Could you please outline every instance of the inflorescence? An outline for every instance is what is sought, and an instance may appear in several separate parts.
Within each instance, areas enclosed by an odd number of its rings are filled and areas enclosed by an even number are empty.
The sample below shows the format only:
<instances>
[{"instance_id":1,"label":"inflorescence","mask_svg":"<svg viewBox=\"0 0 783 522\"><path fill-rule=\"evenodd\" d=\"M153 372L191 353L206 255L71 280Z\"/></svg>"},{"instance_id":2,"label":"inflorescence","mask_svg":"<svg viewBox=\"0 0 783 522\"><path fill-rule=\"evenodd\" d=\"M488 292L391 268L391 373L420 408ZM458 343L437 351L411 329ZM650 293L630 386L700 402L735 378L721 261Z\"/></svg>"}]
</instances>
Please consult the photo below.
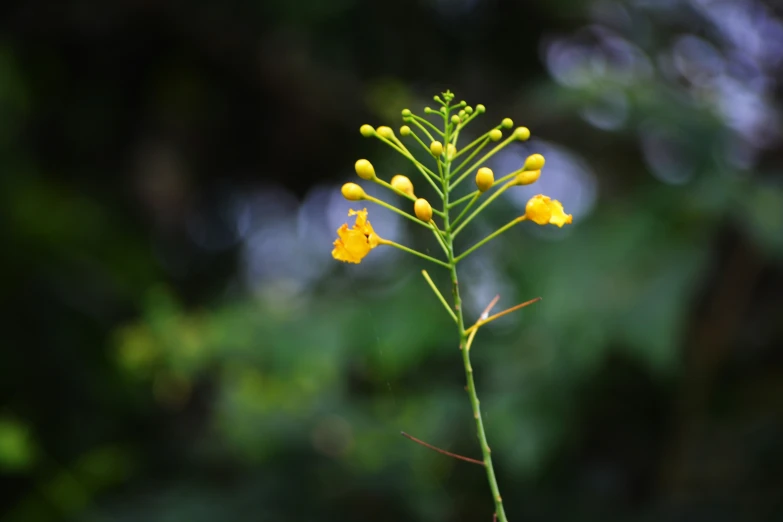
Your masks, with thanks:
<instances>
[{"instance_id":1,"label":"inflorescence","mask_svg":"<svg viewBox=\"0 0 783 522\"><path fill-rule=\"evenodd\" d=\"M487 160L511 143L529 139L530 131L525 127L517 127L503 140L504 131L508 132L513 126L513 121L506 117L497 125L464 147L459 149L458 141L461 131L486 110L483 105L469 106L463 101L451 106L452 94L448 92L434 98L442 105L438 111L425 106L424 114L441 116L445 126L441 130L427 118L417 115L408 109L402 110L403 125L399 128L399 136L406 139L408 146L387 126L373 127L367 124L361 126L360 133L365 137L379 139L411 162L413 167L441 200L441 208L434 208L427 199L416 196L413 183L408 176L395 173L388 182L377 175L373 166L366 158L355 162L355 171L359 178L381 185L410 202L413 212L369 195L356 183L346 183L342 188L343 197L351 201L368 201L384 207L430 229L441 246L452 239L502 193L515 186L532 184L539 179L546 160L539 154L531 154L518 169L497 179L494 173L486 164ZM365 210L351 210L349 215L356 215L356 223L350 229L346 223L339 230L332 254L335 259L350 263L358 263L379 245L393 246L442 265L448 263L379 237L372 229ZM572 222L572 216L565 213L561 202L540 194L528 200L524 213L455 257L454 262L458 262L487 242L521 221L530 221L539 225L553 224L559 227ZM476 191L450 202L448 197L468 176L474 176ZM459 211L459 215L446 224L444 219L449 212ZM412 151L419 147L424 150L423 159L417 158ZM498 143L479 158L475 159L488 145ZM468 211L480 201L479 207L467 216Z\"/></svg>"}]
</instances>

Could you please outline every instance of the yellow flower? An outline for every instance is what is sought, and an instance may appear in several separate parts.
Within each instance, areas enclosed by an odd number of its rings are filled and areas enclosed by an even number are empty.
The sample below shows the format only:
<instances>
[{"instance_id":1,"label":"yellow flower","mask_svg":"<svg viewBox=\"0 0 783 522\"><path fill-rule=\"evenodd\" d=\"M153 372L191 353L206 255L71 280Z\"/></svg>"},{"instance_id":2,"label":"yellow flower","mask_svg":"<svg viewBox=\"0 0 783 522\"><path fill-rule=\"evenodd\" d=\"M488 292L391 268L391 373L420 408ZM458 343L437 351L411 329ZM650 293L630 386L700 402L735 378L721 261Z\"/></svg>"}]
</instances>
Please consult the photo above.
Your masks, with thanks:
<instances>
[{"instance_id":1,"label":"yellow flower","mask_svg":"<svg viewBox=\"0 0 783 522\"><path fill-rule=\"evenodd\" d=\"M561 203L546 196L539 194L530 199L526 205L525 219L532 221L540 225L553 224L559 227L572 223L572 215L565 213Z\"/></svg>"},{"instance_id":2,"label":"yellow flower","mask_svg":"<svg viewBox=\"0 0 783 522\"><path fill-rule=\"evenodd\" d=\"M348 216L356 216L356 222L352 228L348 228L348 224L344 224L336 231L339 237L334 242L334 248L332 252L333 258L340 261L351 263L359 263L370 251L381 243L381 239L374 231L370 223L367 219L367 209L357 211L353 210L349 210Z\"/></svg>"}]
</instances>

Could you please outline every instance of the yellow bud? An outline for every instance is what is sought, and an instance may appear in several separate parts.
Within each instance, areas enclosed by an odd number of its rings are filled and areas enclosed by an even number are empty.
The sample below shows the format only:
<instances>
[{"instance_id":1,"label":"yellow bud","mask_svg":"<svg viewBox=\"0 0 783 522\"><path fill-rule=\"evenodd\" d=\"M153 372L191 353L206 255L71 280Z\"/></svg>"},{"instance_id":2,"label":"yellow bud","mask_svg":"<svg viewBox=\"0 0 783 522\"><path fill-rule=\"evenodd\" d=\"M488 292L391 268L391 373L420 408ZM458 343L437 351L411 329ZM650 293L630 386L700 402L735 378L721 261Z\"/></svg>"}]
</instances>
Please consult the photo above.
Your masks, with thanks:
<instances>
[{"instance_id":1,"label":"yellow bud","mask_svg":"<svg viewBox=\"0 0 783 522\"><path fill-rule=\"evenodd\" d=\"M401 111L402 116L405 118L410 117L412 113L411 112L410 110L406 108Z\"/></svg>"},{"instance_id":2,"label":"yellow bud","mask_svg":"<svg viewBox=\"0 0 783 522\"><path fill-rule=\"evenodd\" d=\"M357 184L353 183L347 183L342 186L341 192L343 196L348 200L353 201L358 201L364 199L366 195L362 187Z\"/></svg>"},{"instance_id":3,"label":"yellow bud","mask_svg":"<svg viewBox=\"0 0 783 522\"><path fill-rule=\"evenodd\" d=\"M457 115L455 115L451 117L451 121L452 123L457 124L460 122L460 117Z\"/></svg>"},{"instance_id":4,"label":"yellow bud","mask_svg":"<svg viewBox=\"0 0 783 522\"><path fill-rule=\"evenodd\" d=\"M482 104L478 104L476 107L476 112L480 113L484 113L485 111L485 106Z\"/></svg>"},{"instance_id":5,"label":"yellow bud","mask_svg":"<svg viewBox=\"0 0 783 522\"><path fill-rule=\"evenodd\" d=\"M471 114L473 113L473 108L470 106L468 106L464 109L466 113L470 115Z\"/></svg>"},{"instance_id":6,"label":"yellow bud","mask_svg":"<svg viewBox=\"0 0 783 522\"><path fill-rule=\"evenodd\" d=\"M456 148L453 144L449 143L447 146L447 150L446 154L447 160L451 160L456 154Z\"/></svg>"},{"instance_id":7,"label":"yellow bud","mask_svg":"<svg viewBox=\"0 0 783 522\"><path fill-rule=\"evenodd\" d=\"M369 124L365 124L360 127L360 133L365 137L372 137L375 133L375 131L372 126L368 125Z\"/></svg>"},{"instance_id":8,"label":"yellow bud","mask_svg":"<svg viewBox=\"0 0 783 522\"><path fill-rule=\"evenodd\" d=\"M461 109L458 113L458 115L461 119L466 113L467 112L463 109Z\"/></svg>"},{"instance_id":9,"label":"yellow bud","mask_svg":"<svg viewBox=\"0 0 783 522\"><path fill-rule=\"evenodd\" d=\"M386 126L381 126L376 129L377 134L382 137L388 139L390 139L394 137L394 133L392 129Z\"/></svg>"},{"instance_id":10,"label":"yellow bud","mask_svg":"<svg viewBox=\"0 0 783 522\"><path fill-rule=\"evenodd\" d=\"M443 147L442 143L437 141L433 141L430 146L431 153L435 156L438 157L442 155L443 151Z\"/></svg>"},{"instance_id":11,"label":"yellow bud","mask_svg":"<svg viewBox=\"0 0 783 522\"><path fill-rule=\"evenodd\" d=\"M501 123L501 126L504 128L508 129L512 127L513 125L513 121L509 118L504 118Z\"/></svg>"},{"instance_id":12,"label":"yellow bud","mask_svg":"<svg viewBox=\"0 0 783 522\"><path fill-rule=\"evenodd\" d=\"M491 140L495 142L499 141L502 137L502 132L498 129L494 129L489 132L489 136Z\"/></svg>"},{"instance_id":13,"label":"yellow bud","mask_svg":"<svg viewBox=\"0 0 783 522\"><path fill-rule=\"evenodd\" d=\"M540 154L532 154L525 160L524 167L525 170L539 170L544 167L545 162L545 158Z\"/></svg>"},{"instance_id":14,"label":"yellow bud","mask_svg":"<svg viewBox=\"0 0 783 522\"><path fill-rule=\"evenodd\" d=\"M374 169L372 165L368 160L364 159L359 159L355 164L355 170L358 176L363 179L368 180L372 180L376 177Z\"/></svg>"},{"instance_id":15,"label":"yellow bud","mask_svg":"<svg viewBox=\"0 0 783 522\"><path fill-rule=\"evenodd\" d=\"M525 127L519 127L515 129L514 133L514 137L518 140L523 141L527 140L530 136L530 130Z\"/></svg>"},{"instance_id":16,"label":"yellow bud","mask_svg":"<svg viewBox=\"0 0 783 522\"><path fill-rule=\"evenodd\" d=\"M432 219L433 210L427 199L420 198L415 201L414 207L414 211L417 217L421 220L427 223Z\"/></svg>"},{"instance_id":17,"label":"yellow bud","mask_svg":"<svg viewBox=\"0 0 783 522\"><path fill-rule=\"evenodd\" d=\"M531 170L525 170L516 175L515 180L515 185L528 185L533 183L538 180L541 174L540 170L529 171Z\"/></svg>"},{"instance_id":18,"label":"yellow bud","mask_svg":"<svg viewBox=\"0 0 783 522\"><path fill-rule=\"evenodd\" d=\"M392 178L391 183L392 187L401 192L406 194L410 196L414 196L414 190L413 185L410 179L403 175L398 174Z\"/></svg>"},{"instance_id":19,"label":"yellow bud","mask_svg":"<svg viewBox=\"0 0 783 522\"><path fill-rule=\"evenodd\" d=\"M549 203L551 198L541 195L536 195L527 202L526 207L526 211L525 215L526 219L530 220L540 225L544 225L548 224L552 216L552 211Z\"/></svg>"},{"instance_id":20,"label":"yellow bud","mask_svg":"<svg viewBox=\"0 0 783 522\"><path fill-rule=\"evenodd\" d=\"M408 125L403 125L405 126L400 127L400 135L404 137L410 135L411 131L410 127L406 126Z\"/></svg>"},{"instance_id":21,"label":"yellow bud","mask_svg":"<svg viewBox=\"0 0 783 522\"><path fill-rule=\"evenodd\" d=\"M482 193L487 191L493 186L494 182L494 175L492 170L486 167L482 167L477 172L475 181L478 189Z\"/></svg>"}]
</instances>

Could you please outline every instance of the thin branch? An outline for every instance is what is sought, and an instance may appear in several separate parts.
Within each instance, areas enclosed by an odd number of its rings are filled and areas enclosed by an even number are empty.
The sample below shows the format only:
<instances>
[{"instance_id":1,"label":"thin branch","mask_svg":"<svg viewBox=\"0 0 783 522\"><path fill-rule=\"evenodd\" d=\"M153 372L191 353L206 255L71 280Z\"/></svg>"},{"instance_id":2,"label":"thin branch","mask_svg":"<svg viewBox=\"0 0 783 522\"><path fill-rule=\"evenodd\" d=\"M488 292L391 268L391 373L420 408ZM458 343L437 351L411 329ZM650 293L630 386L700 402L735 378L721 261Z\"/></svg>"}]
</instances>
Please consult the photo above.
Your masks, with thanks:
<instances>
[{"instance_id":1,"label":"thin branch","mask_svg":"<svg viewBox=\"0 0 783 522\"><path fill-rule=\"evenodd\" d=\"M498 313L485 319L480 319L474 325L464 331L468 333L476 329L481 326L510 313L532 304L541 300L541 297L537 297L535 298L520 304Z\"/></svg>"},{"instance_id":2,"label":"thin branch","mask_svg":"<svg viewBox=\"0 0 783 522\"><path fill-rule=\"evenodd\" d=\"M430 277L426 270L422 270L422 273L427 282L441 302L454 321L459 322L454 312L450 307L444 297L438 289Z\"/></svg>"},{"instance_id":3,"label":"thin branch","mask_svg":"<svg viewBox=\"0 0 783 522\"><path fill-rule=\"evenodd\" d=\"M482 466L485 466L484 462L474 459L449 452L431 445L404 432L401 432L401 435L423 446L450 457L472 463Z\"/></svg>"}]
</instances>

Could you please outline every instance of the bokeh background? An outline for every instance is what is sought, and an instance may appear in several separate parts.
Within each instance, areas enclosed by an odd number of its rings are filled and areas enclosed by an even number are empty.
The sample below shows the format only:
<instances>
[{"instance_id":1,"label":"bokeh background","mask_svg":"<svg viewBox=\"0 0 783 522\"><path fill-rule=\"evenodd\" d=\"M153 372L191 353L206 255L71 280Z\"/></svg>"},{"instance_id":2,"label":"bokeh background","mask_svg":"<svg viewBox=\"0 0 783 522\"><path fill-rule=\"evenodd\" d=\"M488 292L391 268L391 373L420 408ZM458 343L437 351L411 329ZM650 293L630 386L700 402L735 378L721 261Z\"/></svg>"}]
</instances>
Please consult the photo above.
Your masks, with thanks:
<instances>
[{"instance_id":1,"label":"bokeh background","mask_svg":"<svg viewBox=\"0 0 783 522\"><path fill-rule=\"evenodd\" d=\"M510 147L489 162L498 174L517 169L528 153L541 152L548 158L541 181L502 197L471 229L473 240L519 214L528 196L542 191L562 201L575 222L562 230L523 224L468 259L460 272L471 319L498 293L503 307L541 295L544 300L481 331L473 351L479 390L508 515L512 521L783 521L783 200L781 130L783 87L783 7L753 0L610 0L526 2L491 0L144 2L6 1L0 9L0 182L2 329L0 360L0 518L3 522L108 521L491 521L492 506L483 470L424 449L398 435L401 429L451 451L478 456L454 328L420 276L423 261L378 248L360 266L339 264L330 258L331 243L350 206L338 194L341 183L356 180L352 163L366 156L386 179L398 171L424 183L382 143L359 136L360 124L401 126L400 109L420 111L445 89L488 112L471 125L479 133L508 117L533 131L531 141ZM381 208L369 208L380 235L428 251L433 240ZM436 266L430 270L444 290L448 283Z\"/></svg>"}]
</instances>

